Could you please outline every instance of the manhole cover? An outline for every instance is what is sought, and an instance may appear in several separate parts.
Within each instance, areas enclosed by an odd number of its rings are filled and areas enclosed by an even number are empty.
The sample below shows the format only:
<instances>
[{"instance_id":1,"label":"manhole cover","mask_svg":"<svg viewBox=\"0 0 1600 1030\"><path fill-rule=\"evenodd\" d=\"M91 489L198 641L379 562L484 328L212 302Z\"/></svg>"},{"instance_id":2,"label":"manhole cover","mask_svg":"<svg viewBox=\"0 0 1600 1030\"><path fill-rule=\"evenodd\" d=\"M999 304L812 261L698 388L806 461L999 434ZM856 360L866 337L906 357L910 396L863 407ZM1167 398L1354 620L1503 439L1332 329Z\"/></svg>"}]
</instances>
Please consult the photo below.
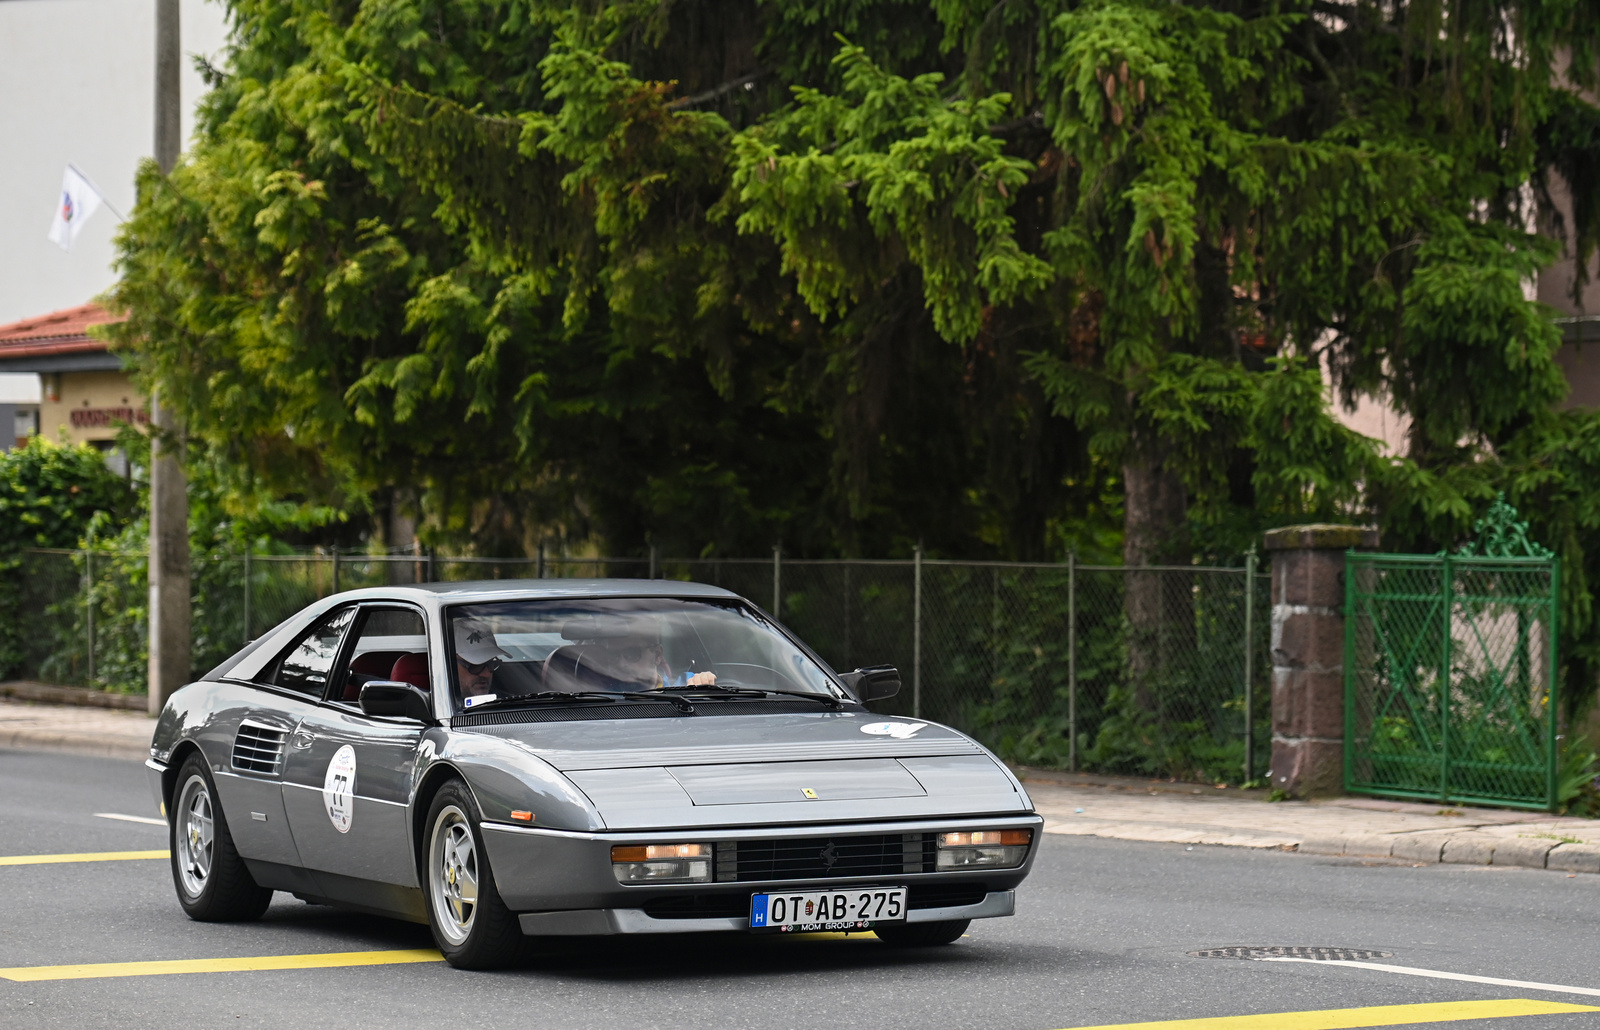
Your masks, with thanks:
<instances>
[{"instance_id":1,"label":"manhole cover","mask_svg":"<svg viewBox=\"0 0 1600 1030\"><path fill-rule=\"evenodd\" d=\"M1223 958L1253 960L1272 958L1292 958L1317 960L1364 961L1393 957L1393 953L1373 950L1329 947L1267 946L1263 947L1229 947L1190 952L1189 956L1203 958Z\"/></svg>"}]
</instances>

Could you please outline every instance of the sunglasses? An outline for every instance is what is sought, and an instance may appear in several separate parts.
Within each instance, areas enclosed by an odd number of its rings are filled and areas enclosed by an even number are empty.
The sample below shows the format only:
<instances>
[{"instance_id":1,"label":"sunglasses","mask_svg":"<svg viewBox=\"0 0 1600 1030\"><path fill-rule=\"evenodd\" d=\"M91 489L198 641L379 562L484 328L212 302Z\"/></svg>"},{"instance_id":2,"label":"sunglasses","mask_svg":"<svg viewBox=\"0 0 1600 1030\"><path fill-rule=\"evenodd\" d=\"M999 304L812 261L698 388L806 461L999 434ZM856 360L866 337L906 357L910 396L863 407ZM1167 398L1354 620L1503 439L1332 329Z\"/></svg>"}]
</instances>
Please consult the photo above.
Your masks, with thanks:
<instances>
[{"instance_id":1,"label":"sunglasses","mask_svg":"<svg viewBox=\"0 0 1600 1030\"><path fill-rule=\"evenodd\" d=\"M471 663L462 658L458 657L458 661L467 672L473 675L478 675L486 672L493 673L501 666L502 660L499 656L480 663Z\"/></svg>"}]
</instances>

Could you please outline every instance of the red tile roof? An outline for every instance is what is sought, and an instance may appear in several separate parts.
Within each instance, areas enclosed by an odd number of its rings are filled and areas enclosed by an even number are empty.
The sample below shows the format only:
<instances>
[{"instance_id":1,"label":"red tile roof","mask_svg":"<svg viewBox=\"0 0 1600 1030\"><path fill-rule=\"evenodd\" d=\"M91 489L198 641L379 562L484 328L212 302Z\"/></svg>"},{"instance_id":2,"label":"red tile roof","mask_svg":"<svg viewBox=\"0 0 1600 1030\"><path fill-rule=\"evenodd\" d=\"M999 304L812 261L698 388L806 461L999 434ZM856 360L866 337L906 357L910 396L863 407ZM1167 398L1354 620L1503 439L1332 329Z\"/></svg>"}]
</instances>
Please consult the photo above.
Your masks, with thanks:
<instances>
[{"instance_id":1,"label":"red tile roof","mask_svg":"<svg viewBox=\"0 0 1600 1030\"><path fill-rule=\"evenodd\" d=\"M91 303L0 326L0 359L43 356L73 353L104 352L107 348L105 343L87 335L89 326L123 321L126 316L113 315L100 305Z\"/></svg>"}]
</instances>

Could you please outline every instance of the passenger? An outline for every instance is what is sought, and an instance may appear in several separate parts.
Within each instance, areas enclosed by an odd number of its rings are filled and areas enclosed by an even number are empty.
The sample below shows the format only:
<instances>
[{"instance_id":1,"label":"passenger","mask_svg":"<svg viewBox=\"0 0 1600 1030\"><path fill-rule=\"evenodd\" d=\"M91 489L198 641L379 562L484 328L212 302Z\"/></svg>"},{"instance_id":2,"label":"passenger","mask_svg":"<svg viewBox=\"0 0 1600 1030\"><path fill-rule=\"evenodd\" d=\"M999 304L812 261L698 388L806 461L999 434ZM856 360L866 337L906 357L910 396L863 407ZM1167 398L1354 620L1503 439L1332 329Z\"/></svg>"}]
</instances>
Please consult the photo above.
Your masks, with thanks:
<instances>
[{"instance_id":1,"label":"passenger","mask_svg":"<svg viewBox=\"0 0 1600 1030\"><path fill-rule=\"evenodd\" d=\"M462 697L479 696L493 692L493 677L503 660L512 656L499 646L489 625L479 619L458 619L453 622L456 670Z\"/></svg>"}]
</instances>

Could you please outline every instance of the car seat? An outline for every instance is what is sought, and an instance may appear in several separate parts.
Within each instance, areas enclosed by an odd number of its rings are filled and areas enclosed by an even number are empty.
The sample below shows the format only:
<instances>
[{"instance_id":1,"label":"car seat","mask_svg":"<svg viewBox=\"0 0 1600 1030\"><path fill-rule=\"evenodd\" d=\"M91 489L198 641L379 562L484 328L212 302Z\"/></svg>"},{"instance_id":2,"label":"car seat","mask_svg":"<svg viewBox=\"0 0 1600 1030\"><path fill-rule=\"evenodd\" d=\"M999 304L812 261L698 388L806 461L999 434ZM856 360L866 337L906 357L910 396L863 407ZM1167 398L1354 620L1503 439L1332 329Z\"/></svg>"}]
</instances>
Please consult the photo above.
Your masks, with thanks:
<instances>
[{"instance_id":1,"label":"car seat","mask_svg":"<svg viewBox=\"0 0 1600 1030\"><path fill-rule=\"evenodd\" d=\"M352 660L341 694L341 700L350 703L358 703L361 687L371 681L391 678L390 671L397 659L401 658L406 652L392 651L371 651L363 653Z\"/></svg>"},{"instance_id":2,"label":"car seat","mask_svg":"<svg viewBox=\"0 0 1600 1030\"><path fill-rule=\"evenodd\" d=\"M409 683L424 691L431 690L431 682L427 653L407 653L400 656L395 662L389 675L389 679Z\"/></svg>"}]
</instances>

